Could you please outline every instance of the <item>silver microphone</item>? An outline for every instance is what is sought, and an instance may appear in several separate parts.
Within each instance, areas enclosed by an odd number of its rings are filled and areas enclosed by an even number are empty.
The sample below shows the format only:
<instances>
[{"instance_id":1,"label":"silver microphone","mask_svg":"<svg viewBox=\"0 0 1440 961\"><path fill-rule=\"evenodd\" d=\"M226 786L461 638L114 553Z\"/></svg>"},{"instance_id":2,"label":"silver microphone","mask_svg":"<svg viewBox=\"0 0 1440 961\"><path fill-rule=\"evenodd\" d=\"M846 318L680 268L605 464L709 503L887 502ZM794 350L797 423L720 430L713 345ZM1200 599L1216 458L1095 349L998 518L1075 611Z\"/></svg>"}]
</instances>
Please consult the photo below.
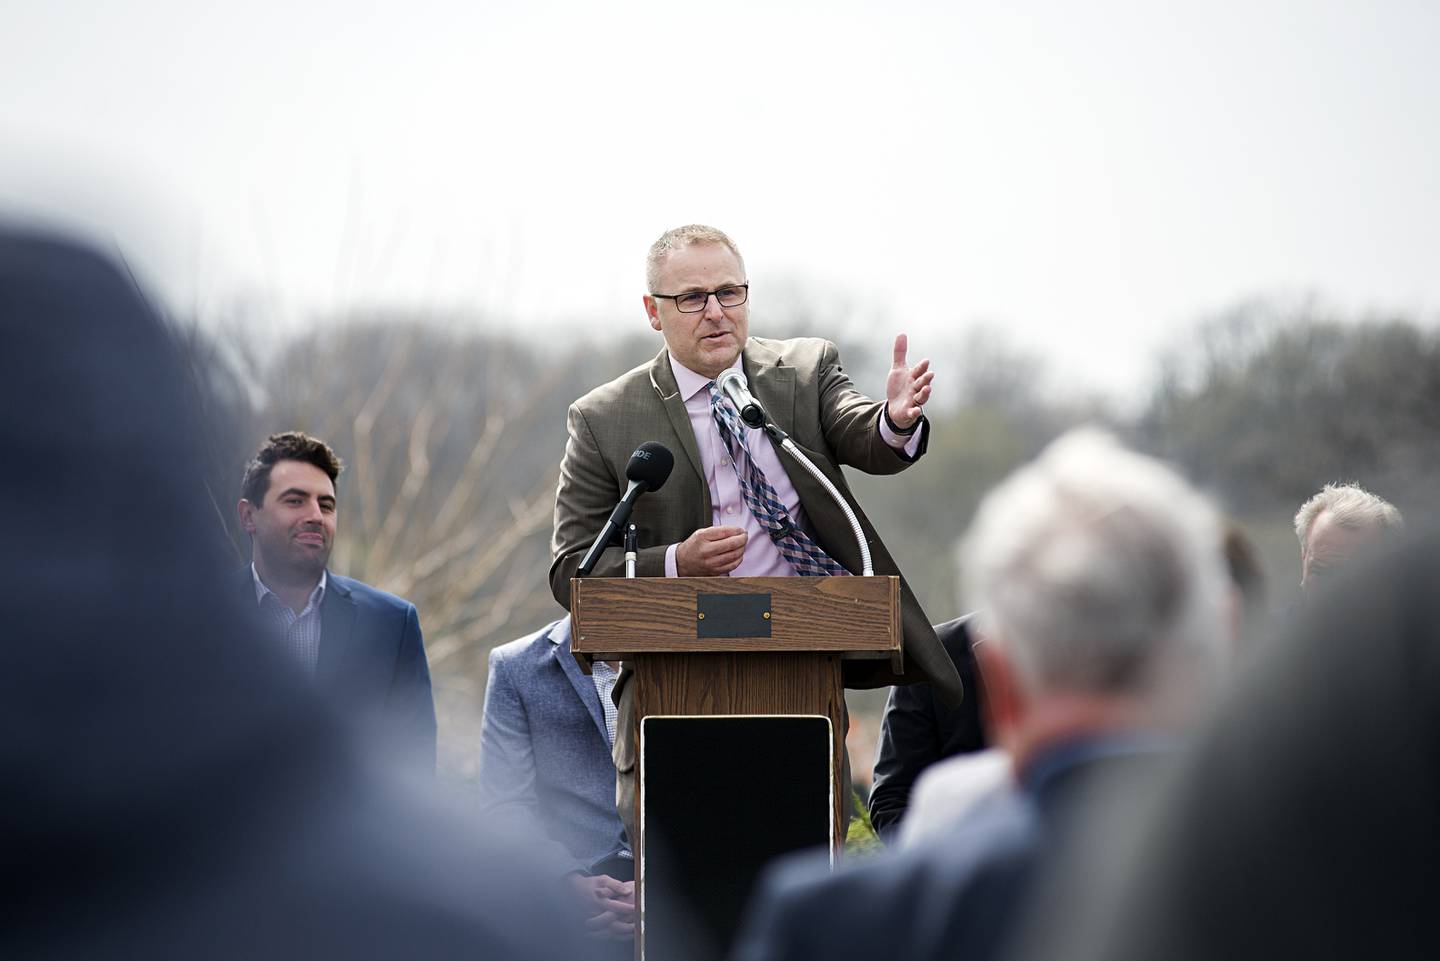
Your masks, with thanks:
<instances>
[{"instance_id":1,"label":"silver microphone","mask_svg":"<svg viewBox=\"0 0 1440 961\"><path fill-rule=\"evenodd\" d=\"M717 379L716 384L724 396L728 398L738 411L741 419L747 426L758 429L765 426L766 416L762 407L749 391L745 376L740 369L731 368L724 371Z\"/></svg>"}]
</instances>

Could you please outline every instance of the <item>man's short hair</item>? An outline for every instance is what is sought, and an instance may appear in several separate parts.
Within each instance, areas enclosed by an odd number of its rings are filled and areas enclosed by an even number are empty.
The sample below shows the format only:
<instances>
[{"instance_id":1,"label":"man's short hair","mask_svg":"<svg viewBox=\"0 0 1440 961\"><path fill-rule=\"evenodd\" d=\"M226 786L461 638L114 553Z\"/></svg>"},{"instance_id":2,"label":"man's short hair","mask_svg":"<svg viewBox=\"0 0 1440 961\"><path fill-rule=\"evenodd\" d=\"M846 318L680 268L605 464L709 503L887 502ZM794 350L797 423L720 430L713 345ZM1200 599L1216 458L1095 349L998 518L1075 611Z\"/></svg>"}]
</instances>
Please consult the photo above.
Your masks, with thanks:
<instances>
[{"instance_id":1,"label":"man's short hair","mask_svg":"<svg viewBox=\"0 0 1440 961\"><path fill-rule=\"evenodd\" d=\"M668 293L657 289L660 271L666 259L673 251L697 244L717 244L725 246L733 253L744 272L744 259L735 243L723 232L716 228L704 225L692 224L669 229L649 247L646 264L646 276L647 290L651 293Z\"/></svg>"},{"instance_id":2,"label":"man's short hair","mask_svg":"<svg viewBox=\"0 0 1440 961\"><path fill-rule=\"evenodd\" d=\"M310 464L322 470L334 483L343 469L343 463L327 444L300 431L289 431L270 435L246 467L242 482L241 497L256 507L261 506L269 488L271 471L278 461L292 460Z\"/></svg>"},{"instance_id":3,"label":"man's short hair","mask_svg":"<svg viewBox=\"0 0 1440 961\"><path fill-rule=\"evenodd\" d=\"M1027 683L1041 690L1068 690L1099 694L1147 694L1177 666L1199 683L1214 677L1230 638L1226 612L1228 589L1219 516L1209 502L1166 465L1125 449L1103 432L1087 429L1070 432L1049 445L1036 460L1016 471L984 499L962 544L960 557L967 603L976 608L981 632L1000 643Z\"/></svg>"},{"instance_id":4,"label":"man's short hair","mask_svg":"<svg viewBox=\"0 0 1440 961\"><path fill-rule=\"evenodd\" d=\"M1327 484L1300 507L1294 519L1295 531L1303 552L1308 550L1308 537L1315 521L1321 513L1329 513L1334 522L1347 529L1373 527L1386 532L1397 532L1403 527L1403 518L1398 509L1382 498L1365 490L1356 482L1338 484Z\"/></svg>"}]
</instances>

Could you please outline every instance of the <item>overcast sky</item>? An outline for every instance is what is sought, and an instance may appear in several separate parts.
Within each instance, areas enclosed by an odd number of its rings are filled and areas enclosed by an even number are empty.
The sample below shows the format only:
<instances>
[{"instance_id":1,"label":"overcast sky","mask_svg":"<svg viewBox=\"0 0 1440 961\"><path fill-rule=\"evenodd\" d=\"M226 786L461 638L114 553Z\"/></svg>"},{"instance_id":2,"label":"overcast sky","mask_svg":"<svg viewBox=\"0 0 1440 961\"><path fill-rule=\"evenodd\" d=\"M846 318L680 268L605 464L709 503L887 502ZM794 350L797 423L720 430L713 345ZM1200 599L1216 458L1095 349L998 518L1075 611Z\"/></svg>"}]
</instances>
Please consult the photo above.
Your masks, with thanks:
<instances>
[{"instance_id":1,"label":"overcast sky","mask_svg":"<svg viewBox=\"0 0 1440 961\"><path fill-rule=\"evenodd\" d=\"M1250 296L1315 291L1342 310L1394 309L1434 318L1440 300L1440 3L1169 3L715 3L277 2L0 0L0 201L20 210L57 212L113 238L177 307L219 312L240 299L295 326L330 311L371 304L463 307L506 315L514 324L602 336L619 323L642 329L643 250L666 226L707 221L728 230L746 252L757 319L767 290L797 281L855 299L923 347L979 320L999 325L1079 384L1122 391L1136 385L1158 346L1199 317Z\"/></svg>"}]
</instances>

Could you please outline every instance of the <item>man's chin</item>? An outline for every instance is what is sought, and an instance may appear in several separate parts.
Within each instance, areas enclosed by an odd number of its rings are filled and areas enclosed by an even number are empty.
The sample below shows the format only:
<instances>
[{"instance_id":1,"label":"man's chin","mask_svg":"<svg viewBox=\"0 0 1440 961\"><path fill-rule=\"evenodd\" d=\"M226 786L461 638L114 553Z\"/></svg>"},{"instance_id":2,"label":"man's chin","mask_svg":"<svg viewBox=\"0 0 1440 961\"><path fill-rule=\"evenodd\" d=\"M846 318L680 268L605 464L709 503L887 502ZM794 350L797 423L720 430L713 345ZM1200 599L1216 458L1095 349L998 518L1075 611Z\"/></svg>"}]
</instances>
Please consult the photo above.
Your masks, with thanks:
<instances>
[{"instance_id":1,"label":"man's chin","mask_svg":"<svg viewBox=\"0 0 1440 961\"><path fill-rule=\"evenodd\" d=\"M321 552L310 550L292 556L290 567L293 573L298 576L318 578L321 573L325 570L328 563L329 551Z\"/></svg>"},{"instance_id":2,"label":"man's chin","mask_svg":"<svg viewBox=\"0 0 1440 961\"><path fill-rule=\"evenodd\" d=\"M715 369L722 370L732 366L741 353L739 344L732 335L712 341L702 343L702 354L710 366Z\"/></svg>"}]
</instances>

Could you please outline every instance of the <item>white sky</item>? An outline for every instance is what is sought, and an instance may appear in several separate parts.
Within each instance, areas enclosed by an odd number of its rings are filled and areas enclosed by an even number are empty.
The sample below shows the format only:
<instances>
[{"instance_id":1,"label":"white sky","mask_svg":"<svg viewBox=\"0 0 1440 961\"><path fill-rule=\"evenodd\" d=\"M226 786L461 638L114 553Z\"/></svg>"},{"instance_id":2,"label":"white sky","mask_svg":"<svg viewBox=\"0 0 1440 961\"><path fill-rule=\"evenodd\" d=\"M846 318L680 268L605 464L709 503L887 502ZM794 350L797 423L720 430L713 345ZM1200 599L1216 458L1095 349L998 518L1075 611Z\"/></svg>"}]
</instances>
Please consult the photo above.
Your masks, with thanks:
<instances>
[{"instance_id":1,"label":"white sky","mask_svg":"<svg viewBox=\"0 0 1440 961\"><path fill-rule=\"evenodd\" d=\"M758 334L766 290L793 280L850 293L923 348L978 320L1000 325L1078 384L1124 392L1138 383L1157 347L1200 316L1252 295L1314 290L1342 309L1390 308L1434 317L1440 290L1440 3L914 3L410 3L0 0L0 201L20 210L59 210L113 237L177 306L216 312L242 299L297 326L324 312L372 303L467 307L502 313L518 325L602 336L619 323L641 326L642 253L663 228L696 220L726 228L747 254Z\"/></svg>"}]
</instances>

